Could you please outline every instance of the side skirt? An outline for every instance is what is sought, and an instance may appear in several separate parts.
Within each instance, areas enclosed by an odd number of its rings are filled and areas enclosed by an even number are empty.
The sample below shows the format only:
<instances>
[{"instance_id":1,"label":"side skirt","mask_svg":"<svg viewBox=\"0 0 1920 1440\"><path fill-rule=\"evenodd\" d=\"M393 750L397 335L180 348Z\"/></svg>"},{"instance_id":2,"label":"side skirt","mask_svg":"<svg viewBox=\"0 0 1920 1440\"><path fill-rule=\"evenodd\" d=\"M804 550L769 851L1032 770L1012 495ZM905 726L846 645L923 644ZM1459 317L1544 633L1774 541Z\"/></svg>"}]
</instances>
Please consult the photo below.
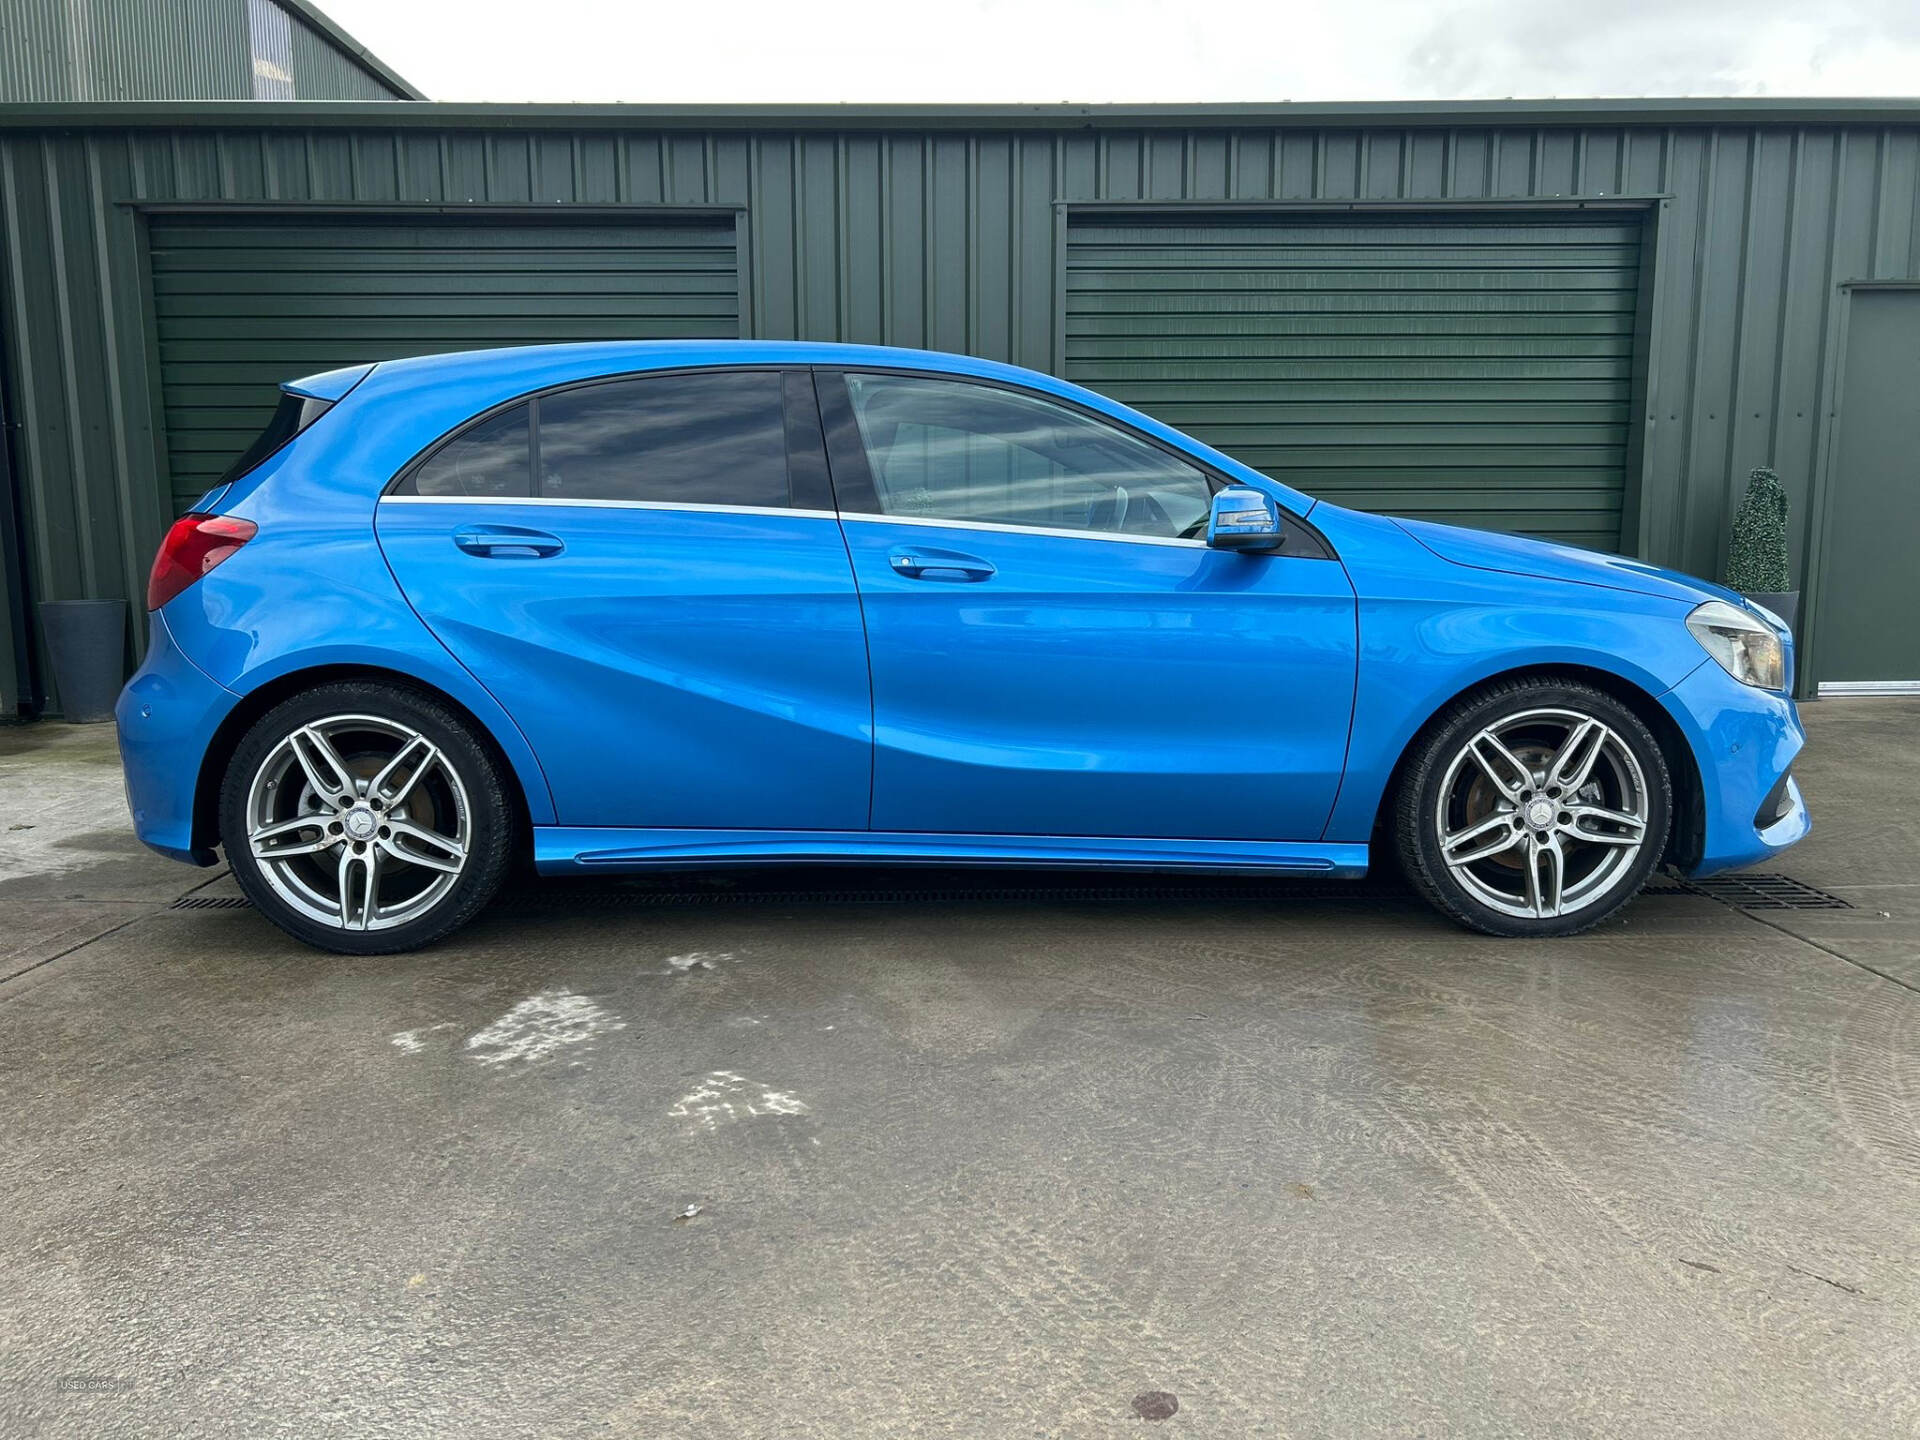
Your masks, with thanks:
<instances>
[{"instance_id":1,"label":"side skirt","mask_svg":"<svg viewBox=\"0 0 1920 1440\"><path fill-rule=\"evenodd\" d=\"M1368 872L1368 845L1225 840L985 835L894 832L641 829L536 826L533 831L536 868L543 874L659 869L699 869L717 865L819 862L1199 870L1217 873L1261 873L1359 879Z\"/></svg>"}]
</instances>

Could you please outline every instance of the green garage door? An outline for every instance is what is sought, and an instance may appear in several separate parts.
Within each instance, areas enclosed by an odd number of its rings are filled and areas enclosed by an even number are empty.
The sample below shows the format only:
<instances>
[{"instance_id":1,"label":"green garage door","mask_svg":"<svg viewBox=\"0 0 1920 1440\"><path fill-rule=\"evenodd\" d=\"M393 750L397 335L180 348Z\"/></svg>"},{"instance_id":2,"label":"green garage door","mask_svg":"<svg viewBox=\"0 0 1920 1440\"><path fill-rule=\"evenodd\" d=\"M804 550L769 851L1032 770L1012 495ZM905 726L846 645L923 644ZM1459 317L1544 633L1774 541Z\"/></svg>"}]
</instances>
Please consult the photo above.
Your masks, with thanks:
<instances>
[{"instance_id":1,"label":"green garage door","mask_svg":"<svg viewBox=\"0 0 1920 1440\"><path fill-rule=\"evenodd\" d=\"M1637 221L1577 218L1495 219L1483 216L1364 219L1341 217L1163 223L1090 219L1069 225L1065 357L1067 377L1126 401L1313 495L1345 505L1615 549L1621 532L1641 230Z\"/></svg>"},{"instance_id":2,"label":"green garage door","mask_svg":"<svg viewBox=\"0 0 1920 1440\"><path fill-rule=\"evenodd\" d=\"M151 262L167 445L175 506L182 510L209 486L265 425L281 381L361 361L499 345L582 340L739 336L736 242L733 223L688 225L357 220L328 216L287 220L168 216L150 222Z\"/></svg>"}]
</instances>

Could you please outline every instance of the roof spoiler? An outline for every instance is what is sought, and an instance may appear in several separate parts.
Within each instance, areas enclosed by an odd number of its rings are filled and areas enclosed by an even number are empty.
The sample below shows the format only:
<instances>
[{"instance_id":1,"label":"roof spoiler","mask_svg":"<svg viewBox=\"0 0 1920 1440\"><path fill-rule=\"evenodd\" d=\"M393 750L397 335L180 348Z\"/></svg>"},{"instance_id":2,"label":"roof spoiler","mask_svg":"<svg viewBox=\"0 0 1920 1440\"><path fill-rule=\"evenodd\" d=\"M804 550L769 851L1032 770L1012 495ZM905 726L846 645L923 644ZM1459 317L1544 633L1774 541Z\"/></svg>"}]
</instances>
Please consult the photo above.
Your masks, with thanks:
<instances>
[{"instance_id":1,"label":"roof spoiler","mask_svg":"<svg viewBox=\"0 0 1920 1440\"><path fill-rule=\"evenodd\" d=\"M376 363L370 362L328 371L284 383L280 387L283 392L305 398L320 400L331 403L340 400L370 374Z\"/></svg>"}]
</instances>

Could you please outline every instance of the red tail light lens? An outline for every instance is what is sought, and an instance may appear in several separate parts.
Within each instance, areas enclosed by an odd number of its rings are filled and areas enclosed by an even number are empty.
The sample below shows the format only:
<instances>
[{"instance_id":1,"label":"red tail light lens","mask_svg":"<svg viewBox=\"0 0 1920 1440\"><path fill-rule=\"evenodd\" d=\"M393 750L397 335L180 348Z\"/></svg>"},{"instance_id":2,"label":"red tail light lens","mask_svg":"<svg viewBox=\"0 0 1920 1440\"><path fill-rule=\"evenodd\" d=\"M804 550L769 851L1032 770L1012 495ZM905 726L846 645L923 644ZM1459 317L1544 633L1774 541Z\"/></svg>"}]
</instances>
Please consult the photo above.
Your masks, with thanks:
<instances>
[{"instance_id":1,"label":"red tail light lens","mask_svg":"<svg viewBox=\"0 0 1920 1440\"><path fill-rule=\"evenodd\" d=\"M147 609L159 609L238 550L258 532L254 522L235 517L191 513L174 522L156 554L150 574L147 593Z\"/></svg>"}]
</instances>

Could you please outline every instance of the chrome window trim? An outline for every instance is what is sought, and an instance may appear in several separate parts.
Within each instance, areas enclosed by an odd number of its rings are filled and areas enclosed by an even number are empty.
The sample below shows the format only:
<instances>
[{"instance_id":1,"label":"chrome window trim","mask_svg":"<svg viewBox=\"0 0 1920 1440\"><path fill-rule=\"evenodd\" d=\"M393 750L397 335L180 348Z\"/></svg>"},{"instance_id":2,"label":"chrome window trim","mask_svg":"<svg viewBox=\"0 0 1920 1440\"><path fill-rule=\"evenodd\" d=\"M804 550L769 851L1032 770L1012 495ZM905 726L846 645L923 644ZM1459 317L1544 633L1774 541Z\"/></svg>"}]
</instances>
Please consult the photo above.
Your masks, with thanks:
<instances>
[{"instance_id":1,"label":"chrome window trim","mask_svg":"<svg viewBox=\"0 0 1920 1440\"><path fill-rule=\"evenodd\" d=\"M1181 548L1209 548L1204 540L1174 537L1160 537L1064 528L1029 526L1005 523L855 512L841 512L840 519L849 522L1029 535Z\"/></svg>"},{"instance_id":2,"label":"chrome window trim","mask_svg":"<svg viewBox=\"0 0 1920 1440\"><path fill-rule=\"evenodd\" d=\"M780 507L553 497L503 496L431 496L387 494L379 498L379 505L499 505L612 509L824 518L862 523L1029 535L1182 548L1209 548L1203 540L1173 537L1159 537L991 522Z\"/></svg>"},{"instance_id":3,"label":"chrome window trim","mask_svg":"<svg viewBox=\"0 0 1920 1440\"><path fill-rule=\"evenodd\" d=\"M836 518L835 511L803 508L580 498L543 496L431 496L387 494L380 497L380 505L500 505L616 509L654 511Z\"/></svg>"}]
</instances>

